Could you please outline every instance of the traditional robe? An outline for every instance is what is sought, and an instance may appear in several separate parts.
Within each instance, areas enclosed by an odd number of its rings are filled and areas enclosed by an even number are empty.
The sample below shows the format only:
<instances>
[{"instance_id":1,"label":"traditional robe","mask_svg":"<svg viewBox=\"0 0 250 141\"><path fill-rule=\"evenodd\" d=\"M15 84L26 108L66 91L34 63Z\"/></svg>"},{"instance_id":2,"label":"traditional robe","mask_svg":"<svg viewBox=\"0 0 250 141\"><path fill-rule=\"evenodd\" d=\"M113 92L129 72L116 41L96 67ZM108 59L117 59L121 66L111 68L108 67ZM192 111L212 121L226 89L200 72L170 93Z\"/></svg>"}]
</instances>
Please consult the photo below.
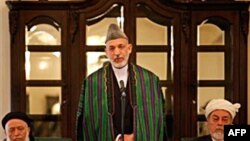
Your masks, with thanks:
<instances>
[{"instance_id":1,"label":"traditional robe","mask_svg":"<svg viewBox=\"0 0 250 141\"><path fill-rule=\"evenodd\" d=\"M84 81L82 93L80 97L79 105L77 115L77 141L113 141L115 137L113 122L113 118L115 110L114 86L114 82L112 82L112 68L110 62L102 68L92 74ZM133 130L135 141L162 141L163 139L164 128L163 99L162 94L159 83L159 78L151 72L139 66L133 64L129 64L129 81L131 88L129 89L130 103L133 109Z\"/></svg>"}]
</instances>

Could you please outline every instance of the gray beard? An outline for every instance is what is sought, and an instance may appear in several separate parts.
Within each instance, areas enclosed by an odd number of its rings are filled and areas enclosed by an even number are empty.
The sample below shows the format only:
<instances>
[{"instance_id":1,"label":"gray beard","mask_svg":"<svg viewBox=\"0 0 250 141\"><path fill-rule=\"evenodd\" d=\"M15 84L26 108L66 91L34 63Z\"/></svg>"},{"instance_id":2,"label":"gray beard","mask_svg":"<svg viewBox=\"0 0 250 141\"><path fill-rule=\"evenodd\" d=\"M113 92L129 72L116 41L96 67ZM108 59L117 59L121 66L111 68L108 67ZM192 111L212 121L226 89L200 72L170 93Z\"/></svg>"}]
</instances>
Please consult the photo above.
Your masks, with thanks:
<instances>
[{"instance_id":1,"label":"gray beard","mask_svg":"<svg viewBox=\"0 0 250 141\"><path fill-rule=\"evenodd\" d=\"M125 58L125 60L119 64L117 64L112 61L110 61L112 65L116 68L121 68L125 66L126 66L126 65L128 62L129 58L129 54L123 58ZM110 59L109 58L109 60L110 60Z\"/></svg>"},{"instance_id":2,"label":"gray beard","mask_svg":"<svg viewBox=\"0 0 250 141\"><path fill-rule=\"evenodd\" d=\"M26 135L25 141L30 141L29 136L29 131Z\"/></svg>"},{"instance_id":3,"label":"gray beard","mask_svg":"<svg viewBox=\"0 0 250 141\"><path fill-rule=\"evenodd\" d=\"M26 136L25 140L23 141L30 141L29 136L29 132ZM8 137L6 140L7 141L11 141Z\"/></svg>"},{"instance_id":4,"label":"gray beard","mask_svg":"<svg viewBox=\"0 0 250 141\"><path fill-rule=\"evenodd\" d=\"M25 141L30 141L29 137L26 137ZM12 141L9 139L5 140L8 141Z\"/></svg>"},{"instance_id":5,"label":"gray beard","mask_svg":"<svg viewBox=\"0 0 250 141\"><path fill-rule=\"evenodd\" d=\"M212 138L216 140L224 140L224 133L220 132L216 132L212 134L211 133Z\"/></svg>"},{"instance_id":6,"label":"gray beard","mask_svg":"<svg viewBox=\"0 0 250 141\"><path fill-rule=\"evenodd\" d=\"M25 141L30 141L29 137L26 137Z\"/></svg>"}]
</instances>

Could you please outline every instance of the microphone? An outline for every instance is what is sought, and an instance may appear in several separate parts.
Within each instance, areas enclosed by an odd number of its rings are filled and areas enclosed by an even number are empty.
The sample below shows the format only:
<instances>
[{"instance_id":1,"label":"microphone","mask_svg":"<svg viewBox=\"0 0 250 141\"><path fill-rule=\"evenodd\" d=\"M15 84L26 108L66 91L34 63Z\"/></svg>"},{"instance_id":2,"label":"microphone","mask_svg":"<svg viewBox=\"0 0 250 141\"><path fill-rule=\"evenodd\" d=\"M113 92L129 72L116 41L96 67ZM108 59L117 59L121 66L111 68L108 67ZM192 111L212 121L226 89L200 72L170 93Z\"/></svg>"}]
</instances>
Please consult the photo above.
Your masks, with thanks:
<instances>
[{"instance_id":1,"label":"microphone","mask_svg":"<svg viewBox=\"0 0 250 141\"><path fill-rule=\"evenodd\" d=\"M122 96L126 96L125 90L124 81L122 80L120 80L120 91Z\"/></svg>"},{"instance_id":2,"label":"microphone","mask_svg":"<svg viewBox=\"0 0 250 141\"><path fill-rule=\"evenodd\" d=\"M120 80L120 85L121 89L120 87L121 97L121 140L124 141L124 121L125 113L126 99L126 95L125 91L124 82L123 80Z\"/></svg>"}]
</instances>

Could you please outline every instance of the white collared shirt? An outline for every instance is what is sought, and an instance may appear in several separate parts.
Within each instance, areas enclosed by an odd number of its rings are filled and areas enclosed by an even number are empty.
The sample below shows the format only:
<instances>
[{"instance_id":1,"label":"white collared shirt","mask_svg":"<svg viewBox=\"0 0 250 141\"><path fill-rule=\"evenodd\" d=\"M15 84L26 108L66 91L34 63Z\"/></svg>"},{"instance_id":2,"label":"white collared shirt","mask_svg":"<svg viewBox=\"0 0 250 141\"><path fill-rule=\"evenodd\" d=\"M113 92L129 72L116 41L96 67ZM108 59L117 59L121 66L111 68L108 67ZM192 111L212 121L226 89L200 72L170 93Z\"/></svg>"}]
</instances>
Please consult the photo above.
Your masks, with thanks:
<instances>
[{"instance_id":1,"label":"white collared shirt","mask_svg":"<svg viewBox=\"0 0 250 141\"><path fill-rule=\"evenodd\" d=\"M112 66L114 72L118 83L119 87L122 87L120 85L120 81L123 80L124 82L124 87L126 87L128 78L128 65L124 66L123 68L119 69L116 68Z\"/></svg>"}]
</instances>

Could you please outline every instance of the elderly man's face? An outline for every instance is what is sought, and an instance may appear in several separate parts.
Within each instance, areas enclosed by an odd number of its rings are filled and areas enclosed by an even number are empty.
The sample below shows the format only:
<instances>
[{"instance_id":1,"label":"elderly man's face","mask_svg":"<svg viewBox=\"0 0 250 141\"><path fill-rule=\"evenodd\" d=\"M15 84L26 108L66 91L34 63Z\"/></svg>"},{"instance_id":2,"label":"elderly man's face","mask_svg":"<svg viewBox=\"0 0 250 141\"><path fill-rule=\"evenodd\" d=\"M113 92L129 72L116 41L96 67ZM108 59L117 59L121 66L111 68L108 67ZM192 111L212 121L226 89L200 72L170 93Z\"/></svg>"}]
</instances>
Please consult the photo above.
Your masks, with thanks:
<instances>
[{"instance_id":1,"label":"elderly man's face","mask_svg":"<svg viewBox=\"0 0 250 141\"><path fill-rule=\"evenodd\" d=\"M29 135L30 129L27 124L27 123L22 120L18 119L13 119L9 120L5 126L5 130L7 137L7 141L28 141L29 139Z\"/></svg>"},{"instance_id":2,"label":"elderly man's face","mask_svg":"<svg viewBox=\"0 0 250 141\"><path fill-rule=\"evenodd\" d=\"M128 41L127 39L120 38L116 39L107 41L105 51L107 56L110 60L112 65L116 68L121 68L125 66L128 62L129 56L132 51L132 45L128 43Z\"/></svg>"},{"instance_id":3,"label":"elderly man's face","mask_svg":"<svg viewBox=\"0 0 250 141\"><path fill-rule=\"evenodd\" d=\"M227 125L232 124L233 121L231 116L229 112L224 110L216 110L212 112L208 117L207 122L207 126L209 130L210 134L214 139L219 140L223 140L224 138L224 125Z\"/></svg>"}]
</instances>

